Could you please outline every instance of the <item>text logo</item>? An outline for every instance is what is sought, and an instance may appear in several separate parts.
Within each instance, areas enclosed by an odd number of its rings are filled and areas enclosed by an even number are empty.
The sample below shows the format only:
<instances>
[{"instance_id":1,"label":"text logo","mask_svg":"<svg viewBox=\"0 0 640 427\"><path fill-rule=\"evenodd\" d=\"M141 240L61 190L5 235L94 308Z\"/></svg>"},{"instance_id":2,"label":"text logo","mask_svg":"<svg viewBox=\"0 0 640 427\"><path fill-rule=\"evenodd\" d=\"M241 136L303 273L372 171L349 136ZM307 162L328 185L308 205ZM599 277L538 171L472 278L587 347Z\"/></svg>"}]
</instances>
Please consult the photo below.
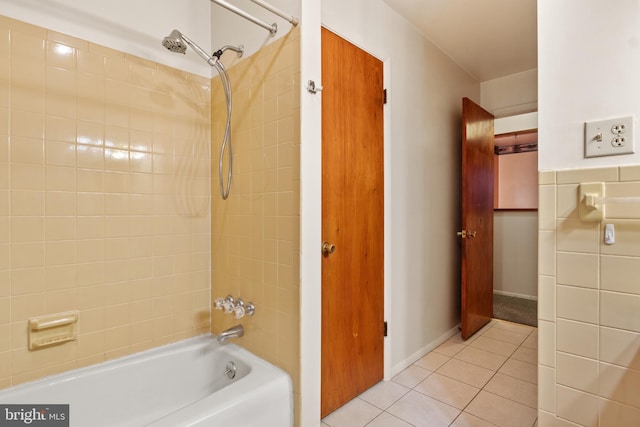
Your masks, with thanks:
<instances>
[{"instance_id":1,"label":"text logo","mask_svg":"<svg viewBox=\"0 0 640 427\"><path fill-rule=\"evenodd\" d=\"M0 405L0 427L30 426L47 427L69 427L69 404L63 404L39 405L23 404L14 404L10 405Z\"/></svg>"}]
</instances>

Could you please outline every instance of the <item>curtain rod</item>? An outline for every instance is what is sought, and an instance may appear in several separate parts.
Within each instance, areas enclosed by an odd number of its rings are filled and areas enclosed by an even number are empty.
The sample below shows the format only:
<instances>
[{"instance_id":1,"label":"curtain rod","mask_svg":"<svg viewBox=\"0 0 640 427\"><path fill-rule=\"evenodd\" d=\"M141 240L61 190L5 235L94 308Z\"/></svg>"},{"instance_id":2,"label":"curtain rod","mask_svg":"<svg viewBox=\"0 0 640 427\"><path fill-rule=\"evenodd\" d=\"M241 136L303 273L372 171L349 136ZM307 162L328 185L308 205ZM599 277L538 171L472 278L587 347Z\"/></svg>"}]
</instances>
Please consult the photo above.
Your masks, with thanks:
<instances>
[{"instance_id":1,"label":"curtain rod","mask_svg":"<svg viewBox=\"0 0 640 427\"><path fill-rule=\"evenodd\" d=\"M295 26L299 26L299 21L295 16L288 15L271 5L262 0L250 0L254 3L264 8L274 14L284 19L290 23Z\"/></svg>"},{"instance_id":2,"label":"curtain rod","mask_svg":"<svg viewBox=\"0 0 640 427\"><path fill-rule=\"evenodd\" d=\"M242 17L267 30L268 30L272 37L277 33L277 24L272 24L270 25L263 21L251 15L239 8L223 0L209 0L212 2ZM254 3L279 16L291 23L292 25L296 26L300 23L297 18L285 14L281 11L261 0L250 0Z\"/></svg>"}]
</instances>

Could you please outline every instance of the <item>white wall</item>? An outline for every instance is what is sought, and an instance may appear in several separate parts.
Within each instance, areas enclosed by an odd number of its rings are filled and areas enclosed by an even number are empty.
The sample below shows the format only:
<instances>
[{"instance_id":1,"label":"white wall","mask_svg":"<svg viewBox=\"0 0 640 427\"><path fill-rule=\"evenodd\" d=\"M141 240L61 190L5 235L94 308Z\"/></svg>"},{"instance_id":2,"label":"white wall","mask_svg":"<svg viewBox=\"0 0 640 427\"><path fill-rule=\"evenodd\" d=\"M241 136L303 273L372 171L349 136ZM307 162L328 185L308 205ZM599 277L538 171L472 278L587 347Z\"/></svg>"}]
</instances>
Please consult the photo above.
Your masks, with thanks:
<instances>
[{"instance_id":1,"label":"white wall","mask_svg":"<svg viewBox=\"0 0 640 427\"><path fill-rule=\"evenodd\" d=\"M180 2L165 0L111 0L107 1L101 0L3 0L0 9L0 14L109 47L176 68L183 69L207 77L211 75L210 67L192 52L184 55L169 52L161 44L162 39L174 29L180 30L206 50L210 50L210 2L205 0L184 0Z\"/></svg>"},{"instance_id":2,"label":"white wall","mask_svg":"<svg viewBox=\"0 0 640 427\"><path fill-rule=\"evenodd\" d=\"M523 114L537 111L537 68L491 80L481 82L481 96L483 108L490 112L496 117L503 117Z\"/></svg>"},{"instance_id":3,"label":"white wall","mask_svg":"<svg viewBox=\"0 0 640 427\"><path fill-rule=\"evenodd\" d=\"M640 11L640 3L636 0L617 0L612 2L599 0L568 0L564 1L538 0L539 112L540 139L539 164L540 170L599 167L609 165L640 164L640 143L637 135L635 139L636 153L629 155L584 159L584 121L635 114L635 126L637 130L640 113Z\"/></svg>"},{"instance_id":4,"label":"white wall","mask_svg":"<svg viewBox=\"0 0 640 427\"><path fill-rule=\"evenodd\" d=\"M531 113L522 114L518 115L500 118L495 120L494 125L494 131L496 135L524 130L538 129L538 112L533 112Z\"/></svg>"},{"instance_id":5,"label":"white wall","mask_svg":"<svg viewBox=\"0 0 640 427\"><path fill-rule=\"evenodd\" d=\"M321 262L317 255L318 246L322 240L321 231L322 220L321 185L321 120L321 93L313 94L301 89L301 195L301 258L300 263L301 285L300 294L301 344L301 426L319 426L321 393L321 303ZM321 2L303 2L301 14L302 18L301 43L301 69L302 81L313 80L321 84Z\"/></svg>"},{"instance_id":6,"label":"white wall","mask_svg":"<svg viewBox=\"0 0 640 427\"><path fill-rule=\"evenodd\" d=\"M538 292L537 286L538 278L538 247L537 243L538 231L538 215L536 211L496 211L494 215L494 293L527 298L537 298Z\"/></svg>"},{"instance_id":7,"label":"white wall","mask_svg":"<svg viewBox=\"0 0 640 427\"><path fill-rule=\"evenodd\" d=\"M386 314L389 325L388 347L392 373L396 373L432 347L459 323L459 244L454 235L459 226L461 97L466 96L479 102L480 86L433 45L422 37L418 31L380 0L323 0L322 24L385 62L389 104L386 111L385 164L385 254Z\"/></svg>"}]
</instances>

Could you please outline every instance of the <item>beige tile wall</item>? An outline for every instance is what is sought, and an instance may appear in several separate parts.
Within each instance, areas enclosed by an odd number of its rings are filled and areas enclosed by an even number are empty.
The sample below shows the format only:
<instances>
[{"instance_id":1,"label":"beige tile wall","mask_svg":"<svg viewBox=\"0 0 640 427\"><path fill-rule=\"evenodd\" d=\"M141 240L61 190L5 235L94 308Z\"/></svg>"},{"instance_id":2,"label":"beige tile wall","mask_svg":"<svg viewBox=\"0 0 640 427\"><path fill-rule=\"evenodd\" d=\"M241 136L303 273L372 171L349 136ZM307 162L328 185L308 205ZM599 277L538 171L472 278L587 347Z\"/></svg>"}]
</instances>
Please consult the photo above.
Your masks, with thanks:
<instances>
[{"instance_id":1,"label":"beige tile wall","mask_svg":"<svg viewBox=\"0 0 640 427\"><path fill-rule=\"evenodd\" d=\"M0 389L57 372L99 362L209 331L210 327L210 169L209 162L210 80L151 63L123 53L0 16ZM27 350L27 318L73 309L80 311L78 341L32 352Z\"/></svg>"},{"instance_id":2,"label":"beige tile wall","mask_svg":"<svg viewBox=\"0 0 640 427\"><path fill-rule=\"evenodd\" d=\"M640 166L540 172L539 273L539 426L573 425L611 427L635 426L640 418L640 306L640 222L634 205L612 211L618 217L627 216L634 219L610 219L601 223L580 221L578 214L578 185L583 182L606 182L608 197L640 197ZM616 243L611 246L603 243L604 223L613 223L616 229Z\"/></svg>"},{"instance_id":3,"label":"beige tile wall","mask_svg":"<svg viewBox=\"0 0 640 427\"><path fill-rule=\"evenodd\" d=\"M242 323L246 331L245 337L236 342L288 372L294 381L296 412L298 417L300 362L299 314L300 198L300 130L300 84L299 29L295 28L289 34L229 69L233 92L233 179L229 198L224 202L219 195L217 169L219 150L226 118L226 107L221 86L214 78L212 85L212 163L214 167L212 178L212 298L224 297L228 294L253 302L256 307L256 315L238 320L215 309L212 315L212 331L216 333L237 323ZM221 58L225 62L232 56L230 51Z\"/></svg>"}]
</instances>

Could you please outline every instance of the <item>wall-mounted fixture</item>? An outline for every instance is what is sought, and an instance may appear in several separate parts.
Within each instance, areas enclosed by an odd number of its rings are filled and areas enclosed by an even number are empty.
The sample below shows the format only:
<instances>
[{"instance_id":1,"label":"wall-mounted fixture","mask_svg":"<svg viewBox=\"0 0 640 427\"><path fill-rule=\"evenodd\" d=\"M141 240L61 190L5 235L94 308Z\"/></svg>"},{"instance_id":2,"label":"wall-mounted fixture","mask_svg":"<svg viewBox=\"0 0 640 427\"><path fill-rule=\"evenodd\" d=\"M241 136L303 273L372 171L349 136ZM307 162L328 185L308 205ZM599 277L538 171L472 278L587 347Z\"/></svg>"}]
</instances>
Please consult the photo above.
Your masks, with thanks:
<instances>
[{"instance_id":1,"label":"wall-mounted fixture","mask_svg":"<svg viewBox=\"0 0 640 427\"><path fill-rule=\"evenodd\" d=\"M78 311L73 311L42 316L29 319L28 324L28 332L29 350L36 350L59 344L77 339L77 331Z\"/></svg>"},{"instance_id":2,"label":"wall-mounted fixture","mask_svg":"<svg viewBox=\"0 0 640 427\"><path fill-rule=\"evenodd\" d=\"M596 121L585 122L585 158L626 154L630 154L634 153L634 116L627 116L618 118Z\"/></svg>"},{"instance_id":3,"label":"wall-mounted fixture","mask_svg":"<svg viewBox=\"0 0 640 427\"><path fill-rule=\"evenodd\" d=\"M600 221L614 219L628 220L629 219L640 219L640 198L636 184L631 182L625 183L612 183L597 182L593 183L582 183L579 185L578 196L579 216L582 221Z\"/></svg>"},{"instance_id":4,"label":"wall-mounted fixture","mask_svg":"<svg viewBox=\"0 0 640 427\"><path fill-rule=\"evenodd\" d=\"M605 217L605 204L601 201L605 193L605 184L601 182L596 183L582 183L579 187L579 194L578 198L579 202L579 217L584 221L602 221Z\"/></svg>"},{"instance_id":5,"label":"wall-mounted fixture","mask_svg":"<svg viewBox=\"0 0 640 427\"><path fill-rule=\"evenodd\" d=\"M228 297L222 298L217 298L214 302L214 309L224 311L225 314L233 314L235 318L240 319L246 315L253 316L255 313L255 305L251 302L245 302L240 298L235 298L231 295L226 296Z\"/></svg>"}]
</instances>

